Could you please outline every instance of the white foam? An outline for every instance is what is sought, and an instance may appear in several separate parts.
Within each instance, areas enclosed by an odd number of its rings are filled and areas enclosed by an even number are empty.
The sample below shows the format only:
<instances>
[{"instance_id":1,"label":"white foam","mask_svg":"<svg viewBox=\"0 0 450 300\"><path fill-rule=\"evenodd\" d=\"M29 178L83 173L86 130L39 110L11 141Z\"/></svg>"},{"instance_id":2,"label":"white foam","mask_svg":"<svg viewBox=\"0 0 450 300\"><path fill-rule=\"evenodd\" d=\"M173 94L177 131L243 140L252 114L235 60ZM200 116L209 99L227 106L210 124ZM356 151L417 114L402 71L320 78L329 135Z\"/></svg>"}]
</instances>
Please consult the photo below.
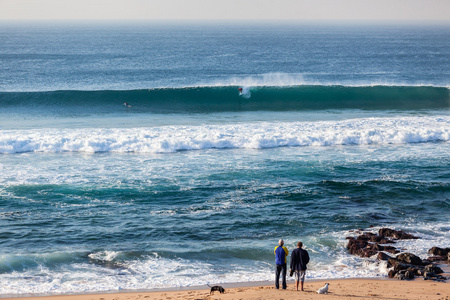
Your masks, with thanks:
<instances>
[{"instance_id":1,"label":"white foam","mask_svg":"<svg viewBox=\"0 0 450 300\"><path fill-rule=\"evenodd\" d=\"M258 122L227 125L179 126L168 126L148 128L99 129L95 128L67 129L0 130L0 153L47 152L84 152L88 153L105 152L167 153L185 150L220 149L229 148L244 148L257 149L281 147L355 145L380 145L414 143L436 142L441 141L446 142L450 141L450 116L445 116L433 117L366 118L338 121L296 122Z\"/></svg>"},{"instance_id":2,"label":"white foam","mask_svg":"<svg viewBox=\"0 0 450 300\"><path fill-rule=\"evenodd\" d=\"M261 263L251 269L236 265L233 272L218 273L214 271L214 266L206 262L193 261L182 259L170 259L162 258L155 254L143 260L130 261L120 269L109 269L97 265L82 263L67 265L56 271L44 266L20 273L16 272L1 274L0 295L11 294L22 294L77 293L107 291L151 289L158 288L198 286L215 283L258 281L267 280L272 273L267 264Z\"/></svg>"},{"instance_id":3,"label":"white foam","mask_svg":"<svg viewBox=\"0 0 450 300\"><path fill-rule=\"evenodd\" d=\"M111 251L100 251L102 252L97 252L89 254L89 258L98 260L103 261L112 261L117 257L118 253L119 252Z\"/></svg>"}]
</instances>

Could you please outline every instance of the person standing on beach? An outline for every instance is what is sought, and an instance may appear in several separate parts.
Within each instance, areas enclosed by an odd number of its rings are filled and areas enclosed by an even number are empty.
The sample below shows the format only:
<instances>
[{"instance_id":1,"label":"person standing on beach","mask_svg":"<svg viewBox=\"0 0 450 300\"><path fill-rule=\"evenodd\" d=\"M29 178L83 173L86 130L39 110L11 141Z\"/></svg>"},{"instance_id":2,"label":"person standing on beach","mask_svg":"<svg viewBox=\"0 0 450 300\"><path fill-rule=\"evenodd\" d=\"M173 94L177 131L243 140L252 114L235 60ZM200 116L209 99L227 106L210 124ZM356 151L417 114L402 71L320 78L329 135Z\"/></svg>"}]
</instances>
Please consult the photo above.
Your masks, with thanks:
<instances>
[{"instance_id":1,"label":"person standing on beach","mask_svg":"<svg viewBox=\"0 0 450 300\"><path fill-rule=\"evenodd\" d=\"M288 249L282 245L284 245L284 240L280 239L278 243L279 245L275 247L274 251L275 257L276 268L275 271L275 285L276 289L279 289L279 278L281 273L282 279L282 288L285 289L287 288L286 279L286 273L287 259L286 259L289 253Z\"/></svg>"},{"instance_id":2,"label":"person standing on beach","mask_svg":"<svg viewBox=\"0 0 450 300\"><path fill-rule=\"evenodd\" d=\"M305 278L306 269L310 259L307 251L303 249L302 248L303 244L300 240L297 244L297 248L292 251L290 265L290 270L291 274L295 273L296 288L298 292L299 284L300 281L301 283L301 291L304 291L303 286Z\"/></svg>"}]
</instances>

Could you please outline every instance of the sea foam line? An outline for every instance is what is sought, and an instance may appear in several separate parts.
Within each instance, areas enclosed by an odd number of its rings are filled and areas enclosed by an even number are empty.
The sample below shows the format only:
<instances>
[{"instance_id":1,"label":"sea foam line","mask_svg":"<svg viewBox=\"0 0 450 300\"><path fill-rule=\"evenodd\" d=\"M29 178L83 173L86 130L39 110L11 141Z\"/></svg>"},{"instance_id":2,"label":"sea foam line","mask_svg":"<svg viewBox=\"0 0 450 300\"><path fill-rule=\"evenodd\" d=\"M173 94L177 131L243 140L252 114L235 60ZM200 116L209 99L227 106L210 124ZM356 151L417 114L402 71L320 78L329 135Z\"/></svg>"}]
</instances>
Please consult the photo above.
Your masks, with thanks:
<instances>
[{"instance_id":1,"label":"sea foam line","mask_svg":"<svg viewBox=\"0 0 450 300\"><path fill-rule=\"evenodd\" d=\"M259 149L281 147L354 145L378 145L435 142L446 142L450 140L450 116L445 116L435 117L367 118L341 121L297 122L270 122L246 123L227 125L177 126L169 126L150 128L99 129L95 128L71 129L0 130L0 153L49 152L125 152L148 153L167 153L185 150L240 148Z\"/></svg>"}]
</instances>

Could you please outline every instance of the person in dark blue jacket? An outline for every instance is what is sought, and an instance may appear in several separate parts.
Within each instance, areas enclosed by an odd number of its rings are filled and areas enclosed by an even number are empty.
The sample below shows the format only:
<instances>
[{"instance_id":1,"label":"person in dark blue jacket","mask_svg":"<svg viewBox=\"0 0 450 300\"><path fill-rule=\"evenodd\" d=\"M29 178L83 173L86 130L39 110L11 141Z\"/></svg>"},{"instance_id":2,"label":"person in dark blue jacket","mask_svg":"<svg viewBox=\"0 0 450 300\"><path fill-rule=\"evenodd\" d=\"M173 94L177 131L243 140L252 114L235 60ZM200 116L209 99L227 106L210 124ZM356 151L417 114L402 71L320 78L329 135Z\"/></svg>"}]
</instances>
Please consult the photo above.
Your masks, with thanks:
<instances>
[{"instance_id":1,"label":"person in dark blue jacket","mask_svg":"<svg viewBox=\"0 0 450 300\"><path fill-rule=\"evenodd\" d=\"M304 291L303 286L305 278L306 269L310 259L307 251L303 249L302 248L303 245L301 241L297 243L297 248L292 251L290 265L290 272L291 274L295 273L296 288L298 292L299 282L301 282L301 291Z\"/></svg>"},{"instance_id":2,"label":"person in dark blue jacket","mask_svg":"<svg viewBox=\"0 0 450 300\"><path fill-rule=\"evenodd\" d=\"M279 278L281 273L282 279L282 288L285 289L287 288L286 279L286 271L287 259L286 259L289 253L288 249L282 245L284 245L284 240L280 238L279 243L278 241L279 246L276 246L274 250L276 267L275 270L275 285L276 289L279 289Z\"/></svg>"}]
</instances>

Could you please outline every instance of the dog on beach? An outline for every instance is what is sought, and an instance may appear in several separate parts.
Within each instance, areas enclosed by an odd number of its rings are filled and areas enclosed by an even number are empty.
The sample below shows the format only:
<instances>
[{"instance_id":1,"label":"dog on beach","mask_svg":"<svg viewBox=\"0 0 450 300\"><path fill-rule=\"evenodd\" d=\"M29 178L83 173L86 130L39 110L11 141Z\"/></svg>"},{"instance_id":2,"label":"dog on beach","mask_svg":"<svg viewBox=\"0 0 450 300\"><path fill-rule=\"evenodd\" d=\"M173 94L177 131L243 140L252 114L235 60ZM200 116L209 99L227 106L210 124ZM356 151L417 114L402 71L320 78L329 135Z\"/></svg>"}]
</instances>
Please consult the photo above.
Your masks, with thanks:
<instances>
[{"instance_id":1,"label":"dog on beach","mask_svg":"<svg viewBox=\"0 0 450 300\"><path fill-rule=\"evenodd\" d=\"M317 293L320 294L328 294L328 289L329 283L326 283L325 286L324 286L317 290Z\"/></svg>"},{"instance_id":2,"label":"dog on beach","mask_svg":"<svg viewBox=\"0 0 450 300\"><path fill-rule=\"evenodd\" d=\"M225 293L225 289L221 286L209 286L211 287L210 291L210 295L212 295L215 291L219 291L221 294L224 293Z\"/></svg>"}]
</instances>

